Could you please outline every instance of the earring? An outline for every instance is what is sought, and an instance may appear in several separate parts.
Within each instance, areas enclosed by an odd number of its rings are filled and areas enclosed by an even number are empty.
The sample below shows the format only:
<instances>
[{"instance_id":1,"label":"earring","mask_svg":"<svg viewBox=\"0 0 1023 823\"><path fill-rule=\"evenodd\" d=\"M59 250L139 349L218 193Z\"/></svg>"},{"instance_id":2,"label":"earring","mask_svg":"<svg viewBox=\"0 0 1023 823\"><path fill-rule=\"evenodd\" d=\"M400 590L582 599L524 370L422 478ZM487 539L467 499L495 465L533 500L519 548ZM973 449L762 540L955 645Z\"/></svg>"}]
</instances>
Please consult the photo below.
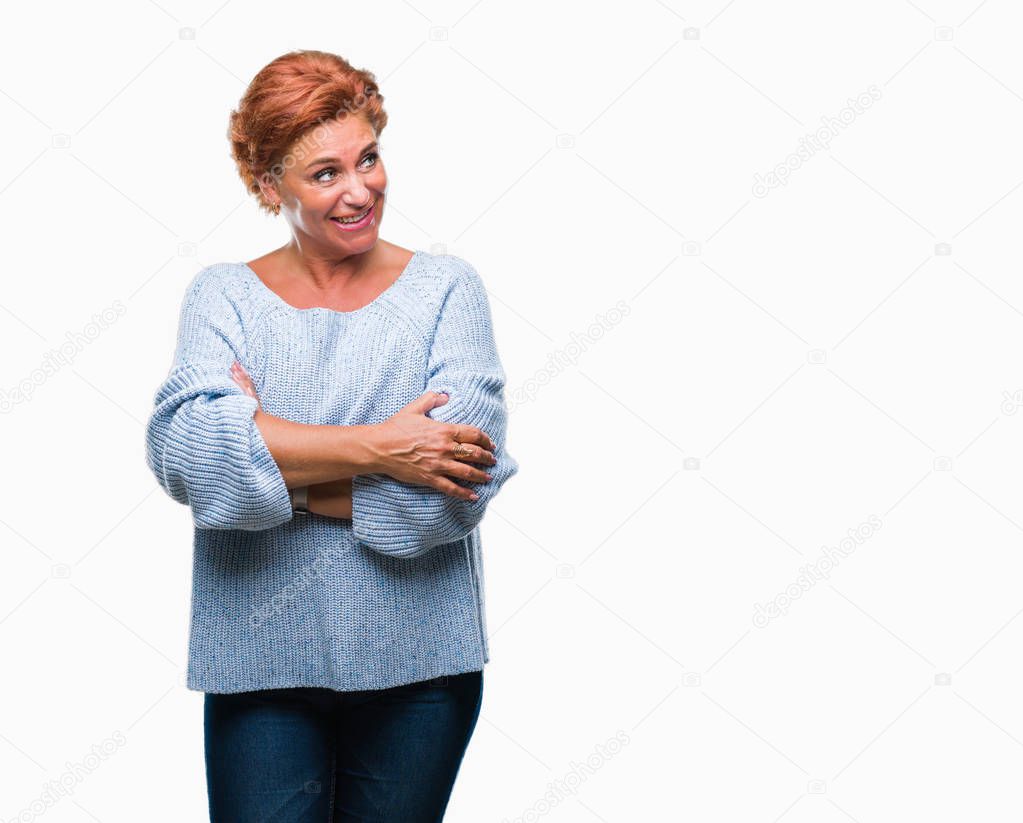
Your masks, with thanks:
<instances>
[{"instance_id":1,"label":"earring","mask_svg":"<svg viewBox=\"0 0 1023 823\"><path fill-rule=\"evenodd\" d=\"M281 204L280 203L277 203L273 204L273 211L275 215L279 215L280 211Z\"/></svg>"}]
</instances>

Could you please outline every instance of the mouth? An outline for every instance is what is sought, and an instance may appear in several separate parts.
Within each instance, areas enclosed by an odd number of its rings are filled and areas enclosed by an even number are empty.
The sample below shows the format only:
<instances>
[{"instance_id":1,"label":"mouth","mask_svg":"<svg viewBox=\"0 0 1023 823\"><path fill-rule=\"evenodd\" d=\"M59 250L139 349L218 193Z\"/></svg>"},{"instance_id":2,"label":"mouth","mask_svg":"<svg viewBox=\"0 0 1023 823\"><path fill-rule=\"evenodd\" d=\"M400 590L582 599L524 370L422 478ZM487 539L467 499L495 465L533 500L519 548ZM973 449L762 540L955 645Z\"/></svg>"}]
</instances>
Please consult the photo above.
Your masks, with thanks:
<instances>
[{"instance_id":1,"label":"mouth","mask_svg":"<svg viewBox=\"0 0 1023 823\"><path fill-rule=\"evenodd\" d=\"M357 231L370 225L374 219L376 202L374 202L363 211L356 215L343 219L336 217L329 218L337 227L343 231Z\"/></svg>"}]
</instances>

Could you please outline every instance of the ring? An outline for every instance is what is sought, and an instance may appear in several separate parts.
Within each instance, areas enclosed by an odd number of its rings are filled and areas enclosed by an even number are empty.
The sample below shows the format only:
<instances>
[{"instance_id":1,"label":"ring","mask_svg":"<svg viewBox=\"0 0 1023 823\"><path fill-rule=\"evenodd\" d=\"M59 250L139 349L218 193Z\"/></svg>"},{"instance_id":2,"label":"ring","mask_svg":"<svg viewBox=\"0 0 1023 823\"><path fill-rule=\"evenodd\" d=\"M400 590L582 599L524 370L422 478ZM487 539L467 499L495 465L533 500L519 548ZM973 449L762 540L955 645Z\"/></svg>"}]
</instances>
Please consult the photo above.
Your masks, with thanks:
<instances>
[{"instance_id":1,"label":"ring","mask_svg":"<svg viewBox=\"0 0 1023 823\"><path fill-rule=\"evenodd\" d=\"M455 441L455 446L453 449L454 456L459 457L469 456L473 453L472 449L457 441Z\"/></svg>"}]
</instances>

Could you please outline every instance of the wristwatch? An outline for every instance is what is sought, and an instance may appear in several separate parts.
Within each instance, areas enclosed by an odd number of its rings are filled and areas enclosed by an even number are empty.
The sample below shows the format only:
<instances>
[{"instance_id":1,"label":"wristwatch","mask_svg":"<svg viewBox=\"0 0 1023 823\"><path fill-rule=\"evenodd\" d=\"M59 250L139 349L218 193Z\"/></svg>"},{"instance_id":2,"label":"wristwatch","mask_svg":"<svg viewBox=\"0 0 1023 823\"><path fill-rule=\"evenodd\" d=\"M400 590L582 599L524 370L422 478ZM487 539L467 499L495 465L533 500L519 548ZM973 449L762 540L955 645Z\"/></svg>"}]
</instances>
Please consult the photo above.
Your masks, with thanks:
<instances>
[{"instance_id":1,"label":"wristwatch","mask_svg":"<svg viewBox=\"0 0 1023 823\"><path fill-rule=\"evenodd\" d=\"M308 503L308 486L292 488L289 492L292 504L293 512L297 514L309 514Z\"/></svg>"}]
</instances>

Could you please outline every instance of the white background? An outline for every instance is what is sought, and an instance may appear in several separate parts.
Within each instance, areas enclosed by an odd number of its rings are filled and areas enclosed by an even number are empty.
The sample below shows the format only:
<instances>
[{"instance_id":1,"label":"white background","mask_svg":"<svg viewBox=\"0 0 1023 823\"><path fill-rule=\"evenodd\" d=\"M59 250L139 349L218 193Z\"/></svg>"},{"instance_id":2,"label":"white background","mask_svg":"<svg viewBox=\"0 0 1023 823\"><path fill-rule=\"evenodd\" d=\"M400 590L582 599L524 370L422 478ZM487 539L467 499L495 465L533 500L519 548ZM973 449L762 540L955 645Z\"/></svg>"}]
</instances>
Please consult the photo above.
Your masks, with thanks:
<instances>
[{"instance_id":1,"label":"white background","mask_svg":"<svg viewBox=\"0 0 1023 823\"><path fill-rule=\"evenodd\" d=\"M1023 286L1018 226L1023 215L1023 65L1018 38L1023 12L1009 0L850 2L565 2L199 3L163 1L16 5L6 8L0 103L5 164L0 174L4 254L0 391L10 392L117 300L126 311L2 416L4 573L0 574L0 820L16 820L44 788L118 731L125 740L43 817L48 821L205 820L201 694L184 688L191 557L189 512L162 493L144 463L143 426L170 361L183 288L202 265L255 258L287 241L287 226L259 213L235 174L225 135L228 115L255 71L295 47L331 50L376 73L390 118L381 145L391 184L383 237L409 248L450 251L472 262L487 283L509 391L530 391L512 410L508 444L522 468L489 509L483 529L491 652L482 711L446 817L455 823L519 821L1019 821L1023 753L1020 447L1023 443ZM872 104L832 131L829 149L796 159L800 144L862 95ZM861 525L870 533L828 570L820 561ZM754 179L793 157L786 183L754 193ZM578 350L573 347L620 300L629 310ZM755 607L785 600L785 613L756 626ZM555 780L575 786L545 807L543 797ZM619 732L629 741L614 754L593 754ZM798 585L809 566L829 575Z\"/></svg>"}]
</instances>

